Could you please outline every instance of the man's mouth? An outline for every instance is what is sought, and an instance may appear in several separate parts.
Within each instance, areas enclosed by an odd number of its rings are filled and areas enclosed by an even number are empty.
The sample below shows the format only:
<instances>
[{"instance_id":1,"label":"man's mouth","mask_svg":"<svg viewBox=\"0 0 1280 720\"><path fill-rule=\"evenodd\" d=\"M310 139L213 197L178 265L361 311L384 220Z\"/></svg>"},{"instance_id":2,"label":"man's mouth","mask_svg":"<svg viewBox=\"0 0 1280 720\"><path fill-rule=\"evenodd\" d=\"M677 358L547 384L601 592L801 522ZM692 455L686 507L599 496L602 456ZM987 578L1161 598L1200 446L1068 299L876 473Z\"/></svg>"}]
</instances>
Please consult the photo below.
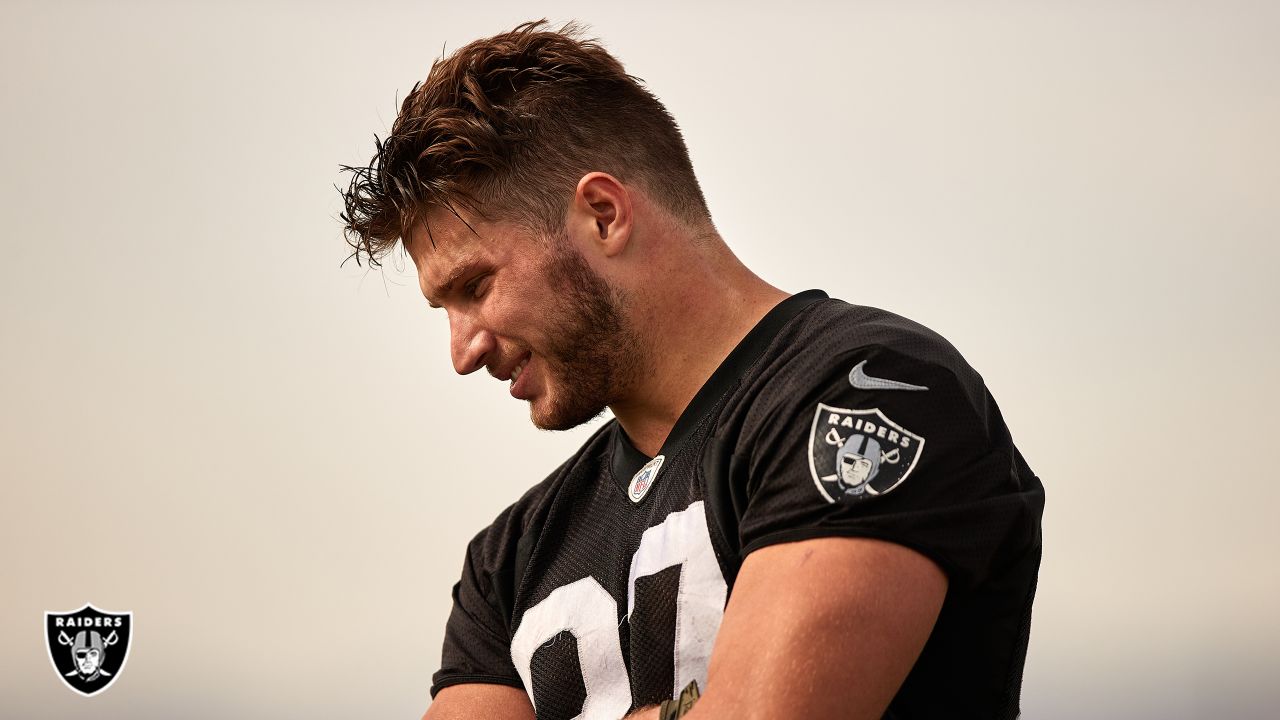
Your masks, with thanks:
<instances>
[{"instance_id":1,"label":"man's mouth","mask_svg":"<svg viewBox=\"0 0 1280 720\"><path fill-rule=\"evenodd\" d=\"M526 356L511 370L511 381L513 385L516 382L525 366L528 362L530 358Z\"/></svg>"},{"instance_id":2,"label":"man's mouth","mask_svg":"<svg viewBox=\"0 0 1280 720\"><path fill-rule=\"evenodd\" d=\"M510 394L518 399L527 399L524 388L525 383L520 382L532 357L531 354L526 354L516 365L511 371L510 378Z\"/></svg>"}]
</instances>

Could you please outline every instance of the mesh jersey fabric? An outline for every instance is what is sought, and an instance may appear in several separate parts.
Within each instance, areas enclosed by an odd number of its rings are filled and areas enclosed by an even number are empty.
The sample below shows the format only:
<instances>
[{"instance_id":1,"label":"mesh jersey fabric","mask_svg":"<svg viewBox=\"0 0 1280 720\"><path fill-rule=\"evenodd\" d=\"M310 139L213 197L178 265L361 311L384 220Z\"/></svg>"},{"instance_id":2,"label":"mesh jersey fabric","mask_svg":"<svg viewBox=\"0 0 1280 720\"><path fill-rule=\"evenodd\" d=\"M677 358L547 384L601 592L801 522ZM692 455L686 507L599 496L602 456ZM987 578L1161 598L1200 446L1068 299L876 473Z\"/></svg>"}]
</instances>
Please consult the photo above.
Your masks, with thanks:
<instances>
[{"instance_id":1,"label":"mesh jersey fabric","mask_svg":"<svg viewBox=\"0 0 1280 720\"><path fill-rule=\"evenodd\" d=\"M692 679L703 685L712 642L742 559L753 550L775 543L834 536L877 538L910 547L935 561L948 574L948 593L926 647L892 702L885 717L1016 718L1040 556L1044 488L1018 451L983 379L946 340L921 325L884 310L845 303L812 290L782 301L735 348L686 409L662 448L663 466L639 503L627 497L631 477L650 460L633 447L616 421L607 422L566 462L501 514L468 545L432 693L466 681L507 684L528 691L538 718L619 718L630 710L671 698Z\"/></svg>"}]
</instances>

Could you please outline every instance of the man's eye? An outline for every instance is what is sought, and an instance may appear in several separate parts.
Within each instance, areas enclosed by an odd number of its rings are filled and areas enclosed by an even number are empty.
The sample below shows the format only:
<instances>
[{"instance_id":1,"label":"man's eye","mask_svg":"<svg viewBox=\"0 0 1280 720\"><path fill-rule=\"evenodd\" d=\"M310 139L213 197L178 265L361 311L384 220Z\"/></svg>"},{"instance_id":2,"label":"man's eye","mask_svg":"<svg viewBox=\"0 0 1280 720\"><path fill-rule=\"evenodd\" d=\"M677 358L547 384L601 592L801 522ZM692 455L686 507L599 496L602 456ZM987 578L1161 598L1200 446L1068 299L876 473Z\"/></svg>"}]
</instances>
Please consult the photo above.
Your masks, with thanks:
<instances>
[{"instance_id":1,"label":"man's eye","mask_svg":"<svg viewBox=\"0 0 1280 720\"><path fill-rule=\"evenodd\" d=\"M488 275L483 275L468 283L467 288L468 293L474 298L480 298L484 293L488 285Z\"/></svg>"}]
</instances>

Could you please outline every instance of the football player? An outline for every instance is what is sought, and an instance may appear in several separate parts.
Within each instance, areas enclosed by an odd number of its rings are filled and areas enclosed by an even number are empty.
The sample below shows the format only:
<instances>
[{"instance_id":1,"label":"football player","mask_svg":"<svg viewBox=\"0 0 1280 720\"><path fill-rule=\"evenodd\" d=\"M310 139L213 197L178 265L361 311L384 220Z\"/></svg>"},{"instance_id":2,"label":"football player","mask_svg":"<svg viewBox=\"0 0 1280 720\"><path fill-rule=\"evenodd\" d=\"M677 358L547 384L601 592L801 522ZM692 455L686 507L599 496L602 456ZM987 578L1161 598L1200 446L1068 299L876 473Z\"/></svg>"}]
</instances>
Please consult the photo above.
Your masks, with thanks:
<instances>
[{"instance_id":1,"label":"football player","mask_svg":"<svg viewBox=\"0 0 1280 720\"><path fill-rule=\"evenodd\" d=\"M943 337L887 310L844 302L815 290L793 294L769 285L737 259L713 224L678 128L664 106L605 49L575 29L527 23L441 58L409 95L368 167L353 167L342 220L357 259L374 262L402 241L428 302L449 314L451 359L458 374L486 370L528 406L533 424L546 429L570 429L610 409L613 416L572 456L479 531L465 553L427 718L586 718L1011 718L1016 716L1041 547L1042 485L1018 451L982 378ZM784 151L792 125L780 110L777 134L761 138L755 152ZM840 207L778 208L830 215L833 243L857 242L839 234Z\"/></svg>"}]
</instances>

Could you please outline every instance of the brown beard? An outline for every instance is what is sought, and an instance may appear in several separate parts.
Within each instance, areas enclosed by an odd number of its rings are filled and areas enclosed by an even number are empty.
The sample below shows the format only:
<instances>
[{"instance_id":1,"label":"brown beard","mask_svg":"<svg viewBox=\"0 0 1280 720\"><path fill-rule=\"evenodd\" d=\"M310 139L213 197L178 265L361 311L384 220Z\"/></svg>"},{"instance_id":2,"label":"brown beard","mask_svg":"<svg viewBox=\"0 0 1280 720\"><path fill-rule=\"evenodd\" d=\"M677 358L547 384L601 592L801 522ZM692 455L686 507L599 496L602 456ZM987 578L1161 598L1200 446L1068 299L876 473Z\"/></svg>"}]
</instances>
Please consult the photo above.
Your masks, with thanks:
<instances>
[{"instance_id":1,"label":"brown beard","mask_svg":"<svg viewBox=\"0 0 1280 720\"><path fill-rule=\"evenodd\" d=\"M550 316L552 333L548 339L545 357L549 375L555 388L554 401L544 413L535 413L531 404L530 416L535 426L548 430L567 430L595 418L634 384L642 364L639 338L621 310L621 293L595 272L564 237L554 242L550 259L543 269L547 282L558 294L561 300Z\"/></svg>"}]
</instances>

